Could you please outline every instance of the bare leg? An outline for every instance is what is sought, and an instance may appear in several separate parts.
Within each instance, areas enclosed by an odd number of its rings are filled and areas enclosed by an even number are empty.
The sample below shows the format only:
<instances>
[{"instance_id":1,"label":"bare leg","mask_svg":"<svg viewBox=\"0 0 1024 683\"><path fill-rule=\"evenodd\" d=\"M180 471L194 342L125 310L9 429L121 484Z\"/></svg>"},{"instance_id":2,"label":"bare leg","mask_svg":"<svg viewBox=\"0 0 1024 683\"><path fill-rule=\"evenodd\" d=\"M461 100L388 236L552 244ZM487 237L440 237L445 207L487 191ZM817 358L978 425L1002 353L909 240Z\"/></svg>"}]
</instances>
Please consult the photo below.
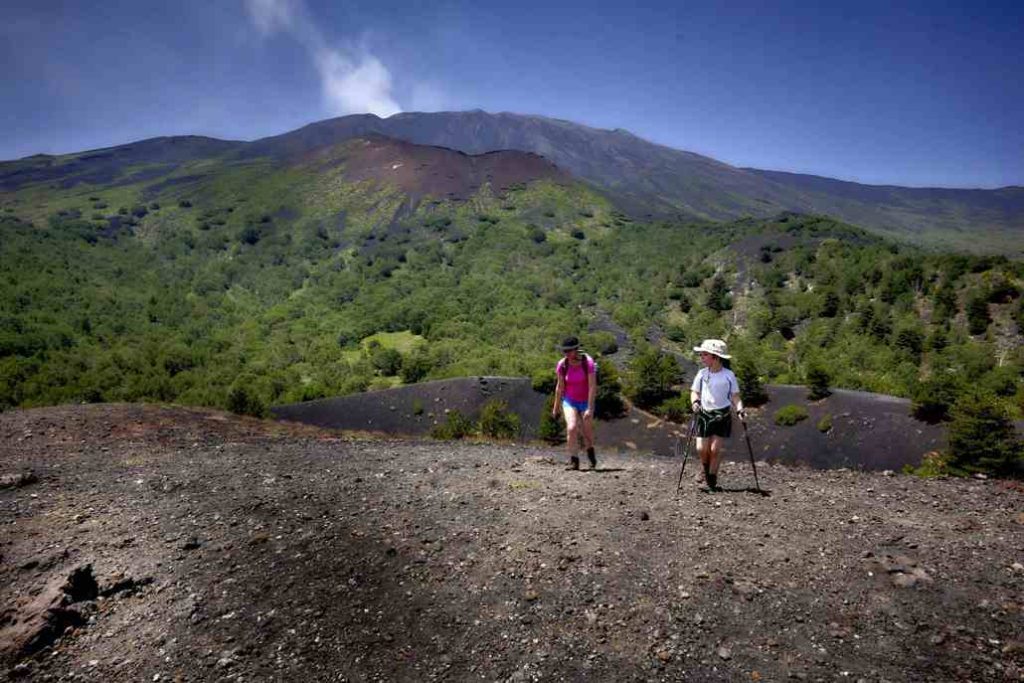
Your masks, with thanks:
<instances>
[{"instance_id":1,"label":"bare leg","mask_svg":"<svg viewBox=\"0 0 1024 683\"><path fill-rule=\"evenodd\" d=\"M597 465L596 456L594 448L594 433L593 416L583 417L582 424L583 439L591 469L596 469Z\"/></svg>"},{"instance_id":2,"label":"bare leg","mask_svg":"<svg viewBox=\"0 0 1024 683\"><path fill-rule=\"evenodd\" d=\"M712 486L710 475L711 459L711 445L712 439L707 437L696 437L696 446L699 453L705 476L705 480L710 488Z\"/></svg>"},{"instance_id":3,"label":"bare leg","mask_svg":"<svg viewBox=\"0 0 1024 683\"><path fill-rule=\"evenodd\" d=\"M721 459L724 453L724 447L721 437L715 436L710 438L709 450L710 454L709 461L709 465L710 473L717 479L717 475Z\"/></svg>"},{"instance_id":4,"label":"bare leg","mask_svg":"<svg viewBox=\"0 0 1024 683\"><path fill-rule=\"evenodd\" d=\"M566 423L567 441L566 445L567 453L570 459L570 465L574 468L578 469L579 462L578 457L579 424L580 420L578 411L576 409L563 404L563 415Z\"/></svg>"}]
</instances>

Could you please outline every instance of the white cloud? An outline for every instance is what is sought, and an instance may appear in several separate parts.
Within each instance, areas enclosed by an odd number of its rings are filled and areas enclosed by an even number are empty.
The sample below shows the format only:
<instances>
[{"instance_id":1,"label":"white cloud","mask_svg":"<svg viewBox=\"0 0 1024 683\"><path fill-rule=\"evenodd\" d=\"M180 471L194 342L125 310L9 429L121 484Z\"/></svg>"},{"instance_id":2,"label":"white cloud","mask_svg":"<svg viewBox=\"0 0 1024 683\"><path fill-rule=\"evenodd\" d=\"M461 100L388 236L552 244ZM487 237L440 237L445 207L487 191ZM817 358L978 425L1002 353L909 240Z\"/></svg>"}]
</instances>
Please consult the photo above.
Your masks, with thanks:
<instances>
[{"instance_id":1,"label":"white cloud","mask_svg":"<svg viewBox=\"0 0 1024 683\"><path fill-rule=\"evenodd\" d=\"M259 31L265 35L269 35L279 30L286 30L294 26L294 18L299 8L296 3L291 0L245 0L246 7L249 13L250 18Z\"/></svg>"},{"instance_id":2,"label":"white cloud","mask_svg":"<svg viewBox=\"0 0 1024 683\"><path fill-rule=\"evenodd\" d=\"M385 117L402 111L392 93L392 77L386 66L366 49L350 50L329 47L321 32L311 18L303 0L244 0L250 21L262 35L267 36L280 32L288 34L305 48L320 77L322 95L332 114L371 113Z\"/></svg>"},{"instance_id":3,"label":"white cloud","mask_svg":"<svg viewBox=\"0 0 1024 683\"><path fill-rule=\"evenodd\" d=\"M359 62L354 62L335 50L326 50L316 59L325 97L334 112L345 113L369 112L385 117L400 112L401 108L391 95L392 81L388 70L377 58L370 54L361 55Z\"/></svg>"}]
</instances>

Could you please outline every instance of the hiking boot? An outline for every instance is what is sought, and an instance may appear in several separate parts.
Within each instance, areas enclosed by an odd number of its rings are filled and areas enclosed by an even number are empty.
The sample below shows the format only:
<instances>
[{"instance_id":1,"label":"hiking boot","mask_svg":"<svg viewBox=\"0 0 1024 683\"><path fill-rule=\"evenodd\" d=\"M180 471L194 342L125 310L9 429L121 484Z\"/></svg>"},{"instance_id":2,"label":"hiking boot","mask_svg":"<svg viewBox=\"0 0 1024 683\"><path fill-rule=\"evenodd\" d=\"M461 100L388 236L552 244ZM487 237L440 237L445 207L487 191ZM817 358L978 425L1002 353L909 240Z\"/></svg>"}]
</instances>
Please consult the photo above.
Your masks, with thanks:
<instances>
[{"instance_id":1,"label":"hiking boot","mask_svg":"<svg viewBox=\"0 0 1024 683\"><path fill-rule=\"evenodd\" d=\"M568 468L570 470L580 470L580 459L576 456L571 456L570 460L570 464Z\"/></svg>"},{"instance_id":2,"label":"hiking boot","mask_svg":"<svg viewBox=\"0 0 1024 683\"><path fill-rule=\"evenodd\" d=\"M709 490L713 492L718 490L717 481L717 473L707 473L706 479Z\"/></svg>"},{"instance_id":3,"label":"hiking boot","mask_svg":"<svg viewBox=\"0 0 1024 683\"><path fill-rule=\"evenodd\" d=\"M597 464L595 450L592 446L587 449L587 455L590 465L590 470L596 470Z\"/></svg>"}]
</instances>

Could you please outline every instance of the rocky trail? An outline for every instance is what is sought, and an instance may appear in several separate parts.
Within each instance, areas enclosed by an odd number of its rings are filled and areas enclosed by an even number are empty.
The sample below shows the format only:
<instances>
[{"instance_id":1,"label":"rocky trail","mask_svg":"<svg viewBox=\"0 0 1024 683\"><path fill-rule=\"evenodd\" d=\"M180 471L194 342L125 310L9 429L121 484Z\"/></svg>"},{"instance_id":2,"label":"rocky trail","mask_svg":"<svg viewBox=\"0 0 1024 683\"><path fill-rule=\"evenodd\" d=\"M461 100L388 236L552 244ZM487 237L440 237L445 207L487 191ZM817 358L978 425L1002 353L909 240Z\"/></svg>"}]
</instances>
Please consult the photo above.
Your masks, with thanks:
<instances>
[{"instance_id":1,"label":"rocky trail","mask_svg":"<svg viewBox=\"0 0 1024 683\"><path fill-rule=\"evenodd\" d=\"M12 411L0 415L0 650L9 677L44 681L371 680L848 681L1023 680L1024 670L1024 492L1017 484L987 480L924 480L900 475L795 469L760 462L757 475L770 496L753 495L749 464L729 463L722 477L725 493L704 494L693 477L700 468L691 459L681 492L675 493L679 461L642 454L600 455L599 471L567 472L557 451L528 445L380 440L199 410L137 405L96 405Z\"/></svg>"}]
</instances>

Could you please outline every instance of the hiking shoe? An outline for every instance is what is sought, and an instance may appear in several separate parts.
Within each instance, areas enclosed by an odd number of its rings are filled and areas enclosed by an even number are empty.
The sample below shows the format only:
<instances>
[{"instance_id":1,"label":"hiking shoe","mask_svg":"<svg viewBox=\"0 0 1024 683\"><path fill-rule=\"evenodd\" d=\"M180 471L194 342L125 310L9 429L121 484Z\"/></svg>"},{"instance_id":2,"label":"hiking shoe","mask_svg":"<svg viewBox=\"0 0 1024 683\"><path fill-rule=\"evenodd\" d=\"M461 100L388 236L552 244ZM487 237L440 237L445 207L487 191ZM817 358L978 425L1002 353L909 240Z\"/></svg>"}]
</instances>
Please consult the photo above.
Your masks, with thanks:
<instances>
[{"instance_id":1,"label":"hiking shoe","mask_svg":"<svg viewBox=\"0 0 1024 683\"><path fill-rule=\"evenodd\" d=\"M580 470L580 459L576 456L571 456L570 461L570 466L566 469L573 470Z\"/></svg>"},{"instance_id":2,"label":"hiking shoe","mask_svg":"<svg viewBox=\"0 0 1024 683\"><path fill-rule=\"evenodd\" d=\"M718 490L717 481L717 474L708 473L706 479L709 490L713 492Z\"/></svg>"},{"instance_id":3,"label":"hiking shoe","mask_svg":"<svg viewBox=\"0 0 1024 683\"><path fill-rule=\"evenodd\" d=\"M595 451L593 447L587 448L587 455L590 465L590 470L596 470L597 466Z\"/></svg>"}]
</instances>

